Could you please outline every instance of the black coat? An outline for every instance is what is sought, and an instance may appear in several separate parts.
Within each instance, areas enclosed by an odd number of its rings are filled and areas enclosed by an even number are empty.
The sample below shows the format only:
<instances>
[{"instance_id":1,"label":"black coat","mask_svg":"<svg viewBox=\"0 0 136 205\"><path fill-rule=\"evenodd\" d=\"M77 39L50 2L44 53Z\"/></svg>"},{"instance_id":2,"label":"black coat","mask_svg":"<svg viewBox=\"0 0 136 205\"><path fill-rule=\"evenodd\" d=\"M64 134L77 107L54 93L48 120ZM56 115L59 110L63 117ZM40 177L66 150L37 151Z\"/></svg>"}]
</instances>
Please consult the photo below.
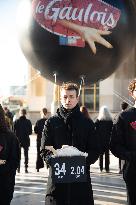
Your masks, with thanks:
<instances>
[{"instance_id":1,"label":"black coat","mask_svg":"<svg viewBox=\"0 0 136 205\"><path fill-rule=\"evenodd\" d=\"M45 123L45 121L48 119L44 118L42 118L38 120L37 121L34 127L34 131L37 135L37 154L36 165L36 169L39 169L44 167L44 162L40 155L40 151L41 141L42 134Z\"/></svg>"},{"instance_id":2,"label":"black coat","mask_svg":"<svg viewBox=\"0 0 136 205\"><path fill-rule=\"evenodd\" d=\"M14 132L15 132L18 139L20 143L21 147L29 147L30 145L30 140L29 135L33 134L32 133L32 126L31 121L24 116L21 116L20 118L15 121L14 126Z\"/></svg>"},{"instance_id":3,"label":"black coat","mask_svg":"<svg viewBox=\"0 0 136 205\"><path fill-rule=\"evenodd\" d=\"M95 123L97 137L99 141L99 143L100 153L102 154L107 150L109 149L112 129L113 125L113 121L111 120L101 120L97 119Z\"/></svg>"},{"instance_id":4,"label":"black coat","mask_svg":"<svg viewBox=\"0 0 136 205\"><path fill-rule=\"evenodd\" d=\"M126 183L127 192L128 196L128 204L131 205L135 205L136 203L136 108L133 107L121 113L120 114L117 119L114 125L112 134L111 143L111 150L114 155L119 158L126 161L125 162L123 169L123 177Z\"/></svg>"},{"instance_id":5,"label":"black coat","mask_svg":"<svg viewBox=\"0 0 136 205\"><path fill-rule=\"evenodd\" d=\"M42 118L38 120L37 121L34 127L34 131L37 135L37 142L40 146L41 144L41 139L43 130L45 123L45 121L48 119L44 118Z\"/></svg>"},{"instance_id":6,"label":"black coat","mask_svg":"<svg viewBox=\"0 0 136 205\"><path fill-rule=\"evenodd\" d=\"M111 143L111 149L114 154L122 159L126 160L133 159L134 154L136 151L136 108L132 107L134 108L129 108L129 109L123 112L121 112L116 121L113 128Z\"/></svg>"},{"instance_id":7,"label":"black coat","mask_svg":"<svg viewBox=\"0 0 136 205\"><path fill-rule=\"evenodd\" d=\"M132 107L134 108L129 108L129 109L123 112L121 112L116 121L113 127L112 136L110 146L111 152L117 157L121 159L126 161L124 172L124 178L126 181L126 178L132 179L132 182L134 182L134 179L136 184L136 108Z\"/></svg>"},{"instance_id":8,"label":"black coat","mask_svg":"<svg viewBox=\"0 0 136 205\"><path fill-rule=\"evenodd\" d=\"M11 200L13 196L15 181L15 176L16 170L19 164L19 143L15 135L11 132L7 130L8 131L4 131L0 130L0 160L6 160L6 163L2 165L0 165L0 204L8 204Z\"/></svg>"},{"instance_id":9,"label":"black coat","mask_svg":"<svg viewBox=\"0 0 136 205\"><path fill-rule=\"evenodd\" d=\"M52 197L53 201L46 204L52 205L56 201L56 205L64 205L67 201L67 193L69 189L71 197L69 205L94 205L93 199L93 195L92 191L90 175L89 170L90 164L93 164L97 159L99 155L97 147L97 139L95 135L95 131L93 122L85 118L80 111L78 106L76 106L71 113L67 113L66 110L62 107L58 110L56 115L50 118L46 121L44 129L44 133L42 139L41 149L44 150L45 146L50 145L56 149L60 149L64 145L71 145L79 149L80 151L88 153L87 162L87 166L88 168L87 173L88 181L84 183L59 184L52 184L52 179L49 175L46 197L46 202L48 199L48 197Z\"/></svg>"}]
</instances>

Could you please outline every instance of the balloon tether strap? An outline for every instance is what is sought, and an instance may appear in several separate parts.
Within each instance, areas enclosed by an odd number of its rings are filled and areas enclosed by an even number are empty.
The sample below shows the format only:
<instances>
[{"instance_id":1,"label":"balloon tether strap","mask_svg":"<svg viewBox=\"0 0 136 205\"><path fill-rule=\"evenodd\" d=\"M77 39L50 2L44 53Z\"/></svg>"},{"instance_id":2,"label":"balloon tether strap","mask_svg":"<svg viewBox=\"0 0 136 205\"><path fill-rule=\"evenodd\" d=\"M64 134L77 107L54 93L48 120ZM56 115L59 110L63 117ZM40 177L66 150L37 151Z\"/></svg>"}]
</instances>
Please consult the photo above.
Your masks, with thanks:
<instances>
[{"instance_id":1,"label":"balloon tether strap","mask_svg":"<svg viewBox=\"0 0 136 205\"><path fill-rule=\"evenodd\" d=\"M84 81L85 77L83 74L81 77L80 75L81 80L79 89L79 93L78 96L80 96L81 92L83 86L85 86L85 79Z\"/></svg>"}]
</instances>

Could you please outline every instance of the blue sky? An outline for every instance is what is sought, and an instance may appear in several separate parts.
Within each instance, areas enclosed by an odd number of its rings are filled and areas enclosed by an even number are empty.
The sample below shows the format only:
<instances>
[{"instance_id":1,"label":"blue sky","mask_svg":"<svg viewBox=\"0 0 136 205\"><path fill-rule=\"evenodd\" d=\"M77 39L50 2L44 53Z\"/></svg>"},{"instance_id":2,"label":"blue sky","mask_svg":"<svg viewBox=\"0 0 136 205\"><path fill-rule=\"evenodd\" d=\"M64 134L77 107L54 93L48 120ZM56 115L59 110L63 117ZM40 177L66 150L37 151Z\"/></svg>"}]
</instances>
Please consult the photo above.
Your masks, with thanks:
<instances>
[{"instance_id":1,"label":"blue sky","mask_svg":"<svg viewBox=\"0 0 136 205\"><path fill-rule=\"evenodd\" d=\"M6 93L7 91L9 86L12 85L23 85L27 74L27 68L28 64L21 50L18 42L17 33L17 15L18 7L21 1L17 0L1 0L0 3L0 57L1 55L0 62L0 96L2 92Z\"/></svg>"}]
</instances>

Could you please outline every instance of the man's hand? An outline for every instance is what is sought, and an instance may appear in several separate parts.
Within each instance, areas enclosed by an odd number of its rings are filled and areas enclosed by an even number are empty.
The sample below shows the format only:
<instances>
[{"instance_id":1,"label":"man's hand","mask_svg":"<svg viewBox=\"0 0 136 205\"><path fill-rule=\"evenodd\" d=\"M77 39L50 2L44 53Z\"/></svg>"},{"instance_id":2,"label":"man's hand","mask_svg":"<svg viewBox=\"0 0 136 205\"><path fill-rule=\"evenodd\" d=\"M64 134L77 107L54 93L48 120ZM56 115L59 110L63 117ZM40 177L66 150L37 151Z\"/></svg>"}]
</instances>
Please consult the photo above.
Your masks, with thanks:
<instances>
[{"instance_id":1,"label":"man's hand","mask_svg":"<svg viewBox=\"0 0 136 205\"><path fill-rule=\"evenodd\" d=\"M56 155L56 150L52 147L54 146L45 146L45 150L46 149L50 151L55 155Z\"/></svg>"},{"instance_id":2,"label":"man's hand","mask_svg":"<svg viewBox=\"0 0 136 205\"><path fill-rule=\"evenodd\" d=\"M47 166L47 168L50 167L51 161L51 160L53 153L52 151L46 149L42 149L40 152L40 155L41 157L45 162Z\"/></svg>"}]
</instances>

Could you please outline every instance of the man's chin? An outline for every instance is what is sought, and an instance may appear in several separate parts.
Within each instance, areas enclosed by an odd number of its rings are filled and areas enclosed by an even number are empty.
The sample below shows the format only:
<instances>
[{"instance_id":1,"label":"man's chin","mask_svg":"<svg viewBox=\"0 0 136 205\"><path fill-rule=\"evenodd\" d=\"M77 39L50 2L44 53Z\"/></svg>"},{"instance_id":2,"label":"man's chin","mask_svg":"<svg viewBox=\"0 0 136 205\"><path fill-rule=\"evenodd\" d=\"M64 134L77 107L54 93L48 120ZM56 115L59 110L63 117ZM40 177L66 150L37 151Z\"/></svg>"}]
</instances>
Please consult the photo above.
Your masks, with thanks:
<instances>
[{"instance_id":1,"label":"man's chin","mask_svg":"<svg viewBox=\"0 0 136 205\"><path fill-rule=\"evenodd\" d=\"M70 106L65 106L65 109L71 110L73 108Z\"/></svg>"}]
</instances>

